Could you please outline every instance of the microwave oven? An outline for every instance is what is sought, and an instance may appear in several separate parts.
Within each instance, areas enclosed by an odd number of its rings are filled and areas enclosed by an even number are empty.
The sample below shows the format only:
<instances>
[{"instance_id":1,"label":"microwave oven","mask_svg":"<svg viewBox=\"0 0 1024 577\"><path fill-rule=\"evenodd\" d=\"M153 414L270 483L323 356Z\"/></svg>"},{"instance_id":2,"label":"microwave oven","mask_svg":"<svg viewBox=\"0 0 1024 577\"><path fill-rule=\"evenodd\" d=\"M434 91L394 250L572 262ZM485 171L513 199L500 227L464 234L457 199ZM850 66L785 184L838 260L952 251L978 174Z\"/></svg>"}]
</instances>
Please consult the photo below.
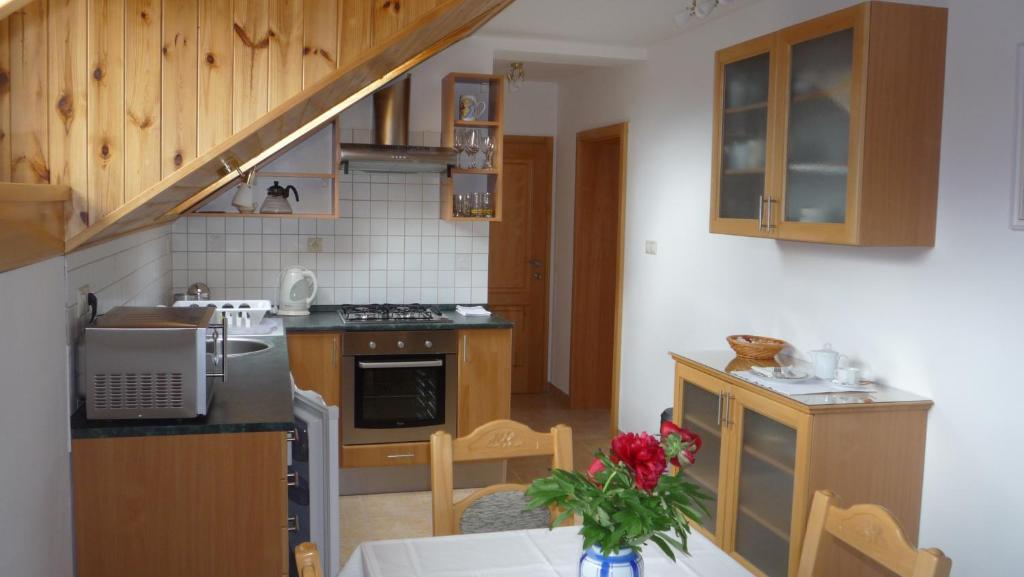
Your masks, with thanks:
<instances>
[{"instance_id":1,"label":"microwave oven","mask_svg":"<svg viewBox=\"0 0 1024 577\"><path fill-rule=\"evenodd\" d=\"M205 415L212 402L215 378L223 381L226 375L226 323L216 324L211 322L216 311L208 307L181 308L163 307L116 307L87 326L83 336L83 353L79 358L85 363L81 370L87 419L127 419L192 418Z\"/></svg>"}]
</instances>

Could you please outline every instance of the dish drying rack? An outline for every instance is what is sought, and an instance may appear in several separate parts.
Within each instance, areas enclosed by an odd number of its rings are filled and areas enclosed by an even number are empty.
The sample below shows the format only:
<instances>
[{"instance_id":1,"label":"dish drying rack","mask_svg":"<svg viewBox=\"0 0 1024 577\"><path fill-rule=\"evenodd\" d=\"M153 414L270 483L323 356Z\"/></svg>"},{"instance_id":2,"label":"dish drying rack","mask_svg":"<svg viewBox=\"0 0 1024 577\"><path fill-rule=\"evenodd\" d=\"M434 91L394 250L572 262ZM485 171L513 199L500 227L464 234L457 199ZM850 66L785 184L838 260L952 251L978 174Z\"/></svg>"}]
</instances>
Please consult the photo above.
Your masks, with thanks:
<instances>
[{"instance_id":1,"label":"dish drying rack","mask_svg":"<svg viewBox=\"0 0 1024 577\"><path fill-rule=\"evenodd\" d=\"M202 301L175 301L173 307L212 307L217 309L213 319L214 323L224 322L227 327L248 328L258 326L267 312L271 311L272 305L269 300L206 300Z\"/></svg>"}]
</instances>

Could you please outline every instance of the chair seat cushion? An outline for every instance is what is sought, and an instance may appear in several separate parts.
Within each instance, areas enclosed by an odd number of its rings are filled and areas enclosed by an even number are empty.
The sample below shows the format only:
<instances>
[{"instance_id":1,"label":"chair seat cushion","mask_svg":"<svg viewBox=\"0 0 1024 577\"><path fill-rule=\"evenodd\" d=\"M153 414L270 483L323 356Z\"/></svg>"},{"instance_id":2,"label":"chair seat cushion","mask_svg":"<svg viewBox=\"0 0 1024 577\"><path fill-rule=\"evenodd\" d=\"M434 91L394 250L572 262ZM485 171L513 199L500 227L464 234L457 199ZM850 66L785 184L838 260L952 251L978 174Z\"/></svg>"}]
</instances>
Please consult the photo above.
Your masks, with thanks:
<instances>
[{"instance_id":1,"label":"chair seat cushion","mask_svg":"<svg viewBox=\"0 0 1024 577\"><path fill-rule=\"evenodd\" d=\"M550 517L548 508L525 510L528 500L522 492L514 491L503 491L484 496L467 507L463 514L460 524L461 533L466 534L541 528L549 527Z\"/></svg>"}]
</instances>

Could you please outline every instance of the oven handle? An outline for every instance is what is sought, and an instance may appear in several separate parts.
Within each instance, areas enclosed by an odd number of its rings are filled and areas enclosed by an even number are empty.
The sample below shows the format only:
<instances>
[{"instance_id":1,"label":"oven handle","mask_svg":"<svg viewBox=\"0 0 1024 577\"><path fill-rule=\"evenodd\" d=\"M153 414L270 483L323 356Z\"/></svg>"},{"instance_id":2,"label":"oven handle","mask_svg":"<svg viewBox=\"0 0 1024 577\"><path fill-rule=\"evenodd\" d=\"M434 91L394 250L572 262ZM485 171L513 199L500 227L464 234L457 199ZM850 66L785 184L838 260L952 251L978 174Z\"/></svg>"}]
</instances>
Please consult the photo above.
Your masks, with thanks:
<instances>
[{"instance_id":1,"label":"oven handle","mask_svg":"<svg viewBox=\"0 0 1024 577\"><path fill-rule=\"evenodd\" d=\"M358 366L362 369L382 369L405 368L418 368L439 367L443 366L444 361L439 359L424 361L395 361L391 362L385 361L377 362L359 361Z\"/></svg>"}]
</instances>

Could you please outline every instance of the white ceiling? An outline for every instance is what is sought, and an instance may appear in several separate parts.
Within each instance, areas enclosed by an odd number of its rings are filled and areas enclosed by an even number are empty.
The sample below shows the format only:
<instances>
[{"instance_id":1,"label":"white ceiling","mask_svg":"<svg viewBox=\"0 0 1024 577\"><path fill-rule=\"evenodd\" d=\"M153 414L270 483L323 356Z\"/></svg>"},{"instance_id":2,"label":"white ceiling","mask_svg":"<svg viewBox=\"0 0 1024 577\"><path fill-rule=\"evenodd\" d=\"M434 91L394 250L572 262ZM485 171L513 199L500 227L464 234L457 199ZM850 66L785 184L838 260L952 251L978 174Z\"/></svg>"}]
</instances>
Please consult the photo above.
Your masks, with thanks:
<instances>
[{"instance_id":1,"label":"white ceiling","mask_svg":"<svg viewBox=\"0 0 1024 577\"><path fill-rule=\"evenodd\" d=\"M683 11L684 0L517 0L484 26L480 31L489 34L555 39L606 45L641 47L651 46L681 31L672 17Z\"/></svg>"},{"instance_id":2,"label":"white ceiling","mask_svg":"<svg viewBox=\"0 0 1024 577\"><path fill-rule=\"evenodd\" d=\"M599 67L583 64L542 62L524 61L524 68L525 76L528 81L549 82L556 82L594 69ZM511 60L496 58L494 62L494 74L504 74L507 70Z\"/></svg>"},{"instance_id":3,"label":"white ceiling","mask_svg":"<svg viewBox=\"0 0 1024 577\"><path fill-rule=\"evenodd\" d=\"M494 50L494 70L498 73L504 72L511 61L524 62L527 80L544 81L558 81L595 68L615 66L647 59L647 48L729 12L738 10L759 0L723 0L706 19L691 18L682 27L674 17L686 11L692 0L517 0L478 31L479 36L488 38Z\"/></svg>"}]
</instances>

